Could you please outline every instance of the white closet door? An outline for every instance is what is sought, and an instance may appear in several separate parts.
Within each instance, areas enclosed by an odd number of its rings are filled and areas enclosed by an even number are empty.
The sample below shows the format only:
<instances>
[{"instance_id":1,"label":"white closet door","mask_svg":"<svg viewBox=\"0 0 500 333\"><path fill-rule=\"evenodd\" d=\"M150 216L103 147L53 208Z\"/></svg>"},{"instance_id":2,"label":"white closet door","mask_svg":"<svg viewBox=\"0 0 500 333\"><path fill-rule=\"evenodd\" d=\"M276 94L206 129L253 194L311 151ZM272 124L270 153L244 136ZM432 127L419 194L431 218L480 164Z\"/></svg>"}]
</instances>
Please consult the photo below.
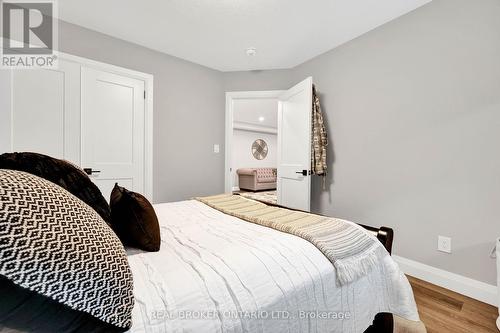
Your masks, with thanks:
<instances>
[{"instance_id":1,"label":"white closet door","mask_svg":"<svg viewBox=\"0 0 500 333\"><path fill-rule=\"evenodd\" d=\"M11 136L11 150L19 152L27 151L40 153L69 160L75 163L79 164L79 144L78 137L79 127L80 83L80 66L72 62L60 60L58 69L15 70L11 72L12 83Z\"/></svg>"},{"instance_id":2,"label":"white closet door","mask_svg":"<svg viewBox=\"0 0 500 333\"><path fill-rule=\"evenodd\" d=\"M311 160L311 135L312 101L312 78L310 77L283 93L279 98L278 121L278 159L277 196L278 204L292 208L306 211L310 211L311 174L310 176Z\"/></svg>"},{"instance_id":3,"label":"white closet door","mask_svg":"<svg viewBox=\"0 0 500 333\"><path fill-rule=\"evenodd\" d=\"M92 168L91 177L103 194L108 200L115 181L129 189L140 193L144 193L144 148L145 114L144 81L93 69L82 67L82 108L81 112L82 128L81 146L82 162L82 168Z\"/></svg>"}]
</instances>

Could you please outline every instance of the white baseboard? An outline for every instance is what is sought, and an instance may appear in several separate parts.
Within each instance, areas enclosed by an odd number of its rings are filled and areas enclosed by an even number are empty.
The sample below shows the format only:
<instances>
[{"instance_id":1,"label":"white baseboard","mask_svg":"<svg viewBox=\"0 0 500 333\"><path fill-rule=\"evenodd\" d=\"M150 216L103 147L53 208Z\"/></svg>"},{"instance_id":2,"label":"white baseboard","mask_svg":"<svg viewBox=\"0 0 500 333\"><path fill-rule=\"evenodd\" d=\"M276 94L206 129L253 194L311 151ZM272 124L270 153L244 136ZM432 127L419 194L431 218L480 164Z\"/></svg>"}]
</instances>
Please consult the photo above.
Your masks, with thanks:
<instances>
[{"instance_id":1,"label":"white baseboard","mask_svg":"<svg viewBox=\"0 0 500 333\"><path fill-rule=\"evenodd\" d=\"M232 187L232 191L235 192L240 190L240 188L238 187Z\"/></svg>"},{"instance_id":2,"label":"white baseboard","mask_svg":"<svg viewBox=\"0 0 500 333\"><path fill-rule=\"evenodd\" d=\"M498 302L497 287L486 283L469 278L453 273L427 265L408 259L394 255L393 258L398 264L404 273L428 282L453 291L494 306L498 306Z\"/></svg>"}]
</instances>

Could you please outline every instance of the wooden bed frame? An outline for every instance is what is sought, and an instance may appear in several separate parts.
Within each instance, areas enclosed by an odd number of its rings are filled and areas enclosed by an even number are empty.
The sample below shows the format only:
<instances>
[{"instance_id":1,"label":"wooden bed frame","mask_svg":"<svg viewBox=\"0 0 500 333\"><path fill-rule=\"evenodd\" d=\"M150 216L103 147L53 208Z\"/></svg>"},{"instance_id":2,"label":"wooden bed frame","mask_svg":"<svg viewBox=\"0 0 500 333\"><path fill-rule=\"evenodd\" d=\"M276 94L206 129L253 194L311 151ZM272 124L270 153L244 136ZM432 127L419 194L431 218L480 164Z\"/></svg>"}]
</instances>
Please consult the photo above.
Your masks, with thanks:
<instances>
[{"instance_id":1,"label":"wooden bed frame","mask_svg":"<svg viewBox=\"0 0 500 333\"><path fill-rule=\"evenodd\" d=\"M381 226L383 227L377 228L373 227L360 224L358 224L369 231L377 237L377 238L384 246L389 253L390 254L392 254L392 246L393 242L394 232L392 228Z\"/></svg>"},{"instance_id":2,"label":"wooden bed frame","mask_svg":"<svg viewBox=\"0 0 500 333\"><path fill-rule=\"evenodd\" d=\"M392 333L394 330L394 324L393 315L390 313L380 313L375 316L373 323L364 333ZM394 232L392 228L382 226L379 228L358 224L369 231L374 234L377 238L384 246L388 252L392 255L392 246L393 242Z\"/></svg>"}]
</instances>

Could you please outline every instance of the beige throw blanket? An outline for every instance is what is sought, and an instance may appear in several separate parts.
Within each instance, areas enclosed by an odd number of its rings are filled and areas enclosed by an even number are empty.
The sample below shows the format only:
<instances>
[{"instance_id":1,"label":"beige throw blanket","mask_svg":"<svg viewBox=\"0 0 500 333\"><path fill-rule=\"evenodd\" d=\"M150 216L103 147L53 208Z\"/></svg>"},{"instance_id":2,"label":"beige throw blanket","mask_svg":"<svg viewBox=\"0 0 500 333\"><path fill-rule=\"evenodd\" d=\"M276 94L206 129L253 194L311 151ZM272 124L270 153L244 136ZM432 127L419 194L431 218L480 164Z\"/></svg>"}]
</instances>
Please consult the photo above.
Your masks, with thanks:
<instances>
[{"instance_id":1,"label":"beige throw blanket","mask_svg":"<svg viewBox=\"0 0 500 333\"><path fill-rule=\"evenodd\" d=\"M236 195L224 194L214 196L195 198L207 205L224 213L258 224L301 237L316 246L332 263L336 269L337 277L340 284L347 284L367 274L382 257L388 254L384 247L376 238L361 227L349 221L271 206Z\"/></svg>"}]
</instances>

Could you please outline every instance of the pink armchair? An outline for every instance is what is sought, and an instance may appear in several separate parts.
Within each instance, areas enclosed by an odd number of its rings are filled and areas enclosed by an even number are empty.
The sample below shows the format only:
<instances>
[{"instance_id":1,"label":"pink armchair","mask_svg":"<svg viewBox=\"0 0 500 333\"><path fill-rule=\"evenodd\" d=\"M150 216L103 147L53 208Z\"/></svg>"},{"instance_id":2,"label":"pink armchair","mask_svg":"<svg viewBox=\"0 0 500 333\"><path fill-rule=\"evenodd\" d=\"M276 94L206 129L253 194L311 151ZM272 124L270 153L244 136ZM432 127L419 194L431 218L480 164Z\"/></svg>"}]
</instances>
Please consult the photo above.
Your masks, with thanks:
<instances>
[{"instance_id":1,"label":"pink armchair","mask_svg":"<svg viewBox=\"0 0 500 333\"><path fill-rule=\"evenodd\" d=\"M277 177L276 168L244 168L236 170L239 177L239 188L241 189L254 191L263 190L271 190L276 189L276 181Z\"/></svg>"}]
</instances>

